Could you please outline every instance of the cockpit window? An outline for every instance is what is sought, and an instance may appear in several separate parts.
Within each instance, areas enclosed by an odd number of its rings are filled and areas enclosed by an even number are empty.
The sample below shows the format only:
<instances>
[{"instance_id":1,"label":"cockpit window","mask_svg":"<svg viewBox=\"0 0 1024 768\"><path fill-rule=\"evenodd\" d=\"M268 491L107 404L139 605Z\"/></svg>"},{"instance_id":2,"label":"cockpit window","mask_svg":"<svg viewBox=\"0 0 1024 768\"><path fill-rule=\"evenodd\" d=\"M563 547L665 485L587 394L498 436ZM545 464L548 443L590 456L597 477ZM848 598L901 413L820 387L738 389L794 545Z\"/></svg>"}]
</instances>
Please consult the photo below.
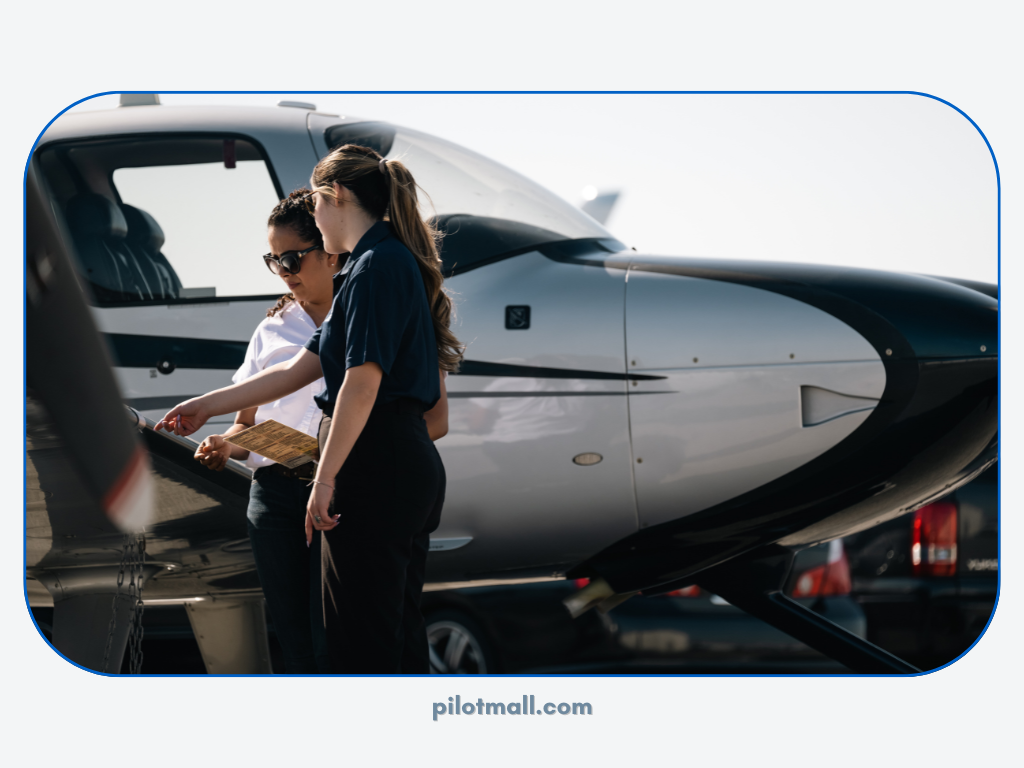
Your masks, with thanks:
<instances>
[{"instance_id":1,"label":"cockpit window","mask_svg":"<svg viewBox=\"0 0 1024 768\"><path fill-rule=\"evenodd\" d=\"M266 270L261 255L267 251L266 221L279 196L271 171L256 145L238 136L179 136L158 138L144 137L57 145L40 150L40 163L66 219L83 276L98 304L161 303L243 296L280 294L281 281Z\"/></svg>"},{"instance_id":2,"label":"cockpit window","mask_svg":"<svg viewBox=\"0 0 1024 768\"><path fill-rule=\"evenodd\" d=\"M604 227L571 204L515 171L467 149L430 135L380 122L362 122L332 126L325 131L326 144L331 148L351 143L372 147L390 159L397 159L406 164L430 199L420 199L425 216L432 216L445 235L441 253L448 275L512 253L518 253L538 245L567 240L588 239L605 243L615 242L613 237Z\"/></svg>"}]
</instances>

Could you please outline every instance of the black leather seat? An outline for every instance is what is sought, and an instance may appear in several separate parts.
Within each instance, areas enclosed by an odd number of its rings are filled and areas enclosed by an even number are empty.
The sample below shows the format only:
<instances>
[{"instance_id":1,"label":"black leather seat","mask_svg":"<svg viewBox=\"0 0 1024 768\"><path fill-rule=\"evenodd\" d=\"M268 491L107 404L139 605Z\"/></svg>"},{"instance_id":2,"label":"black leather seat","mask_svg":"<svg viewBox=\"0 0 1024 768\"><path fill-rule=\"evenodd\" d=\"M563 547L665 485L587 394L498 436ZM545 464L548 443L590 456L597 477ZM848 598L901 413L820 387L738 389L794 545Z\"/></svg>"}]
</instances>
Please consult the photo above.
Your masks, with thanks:
<instances>
[{"instance_id":1,"label":"black leather seat","mask_svg":"<svg viewBox=\"0 0 1024 768\"><path fill-rule=\"evenodd\" d=\"M161 250L165 240L163 231L154 218L147 212L123 203L120 207L128 226L126 241L136 258L147 278L154 299L179 299L182 284L173 267Z\"/></svg>"},{"instance_id":2,"label":"black leather seat","mask_svg":"<svg viewBox=\"0 0 1024 768\"><path fill-rule=\"evenodd\" d=\"M114 202L99 194L87 193L78 195L68 203L66 217L85 276L98 300L105 302L149 300L153 298L151 287L135 255L126 242L128 227L124 215Z\"/></svg>"}]
</instances>

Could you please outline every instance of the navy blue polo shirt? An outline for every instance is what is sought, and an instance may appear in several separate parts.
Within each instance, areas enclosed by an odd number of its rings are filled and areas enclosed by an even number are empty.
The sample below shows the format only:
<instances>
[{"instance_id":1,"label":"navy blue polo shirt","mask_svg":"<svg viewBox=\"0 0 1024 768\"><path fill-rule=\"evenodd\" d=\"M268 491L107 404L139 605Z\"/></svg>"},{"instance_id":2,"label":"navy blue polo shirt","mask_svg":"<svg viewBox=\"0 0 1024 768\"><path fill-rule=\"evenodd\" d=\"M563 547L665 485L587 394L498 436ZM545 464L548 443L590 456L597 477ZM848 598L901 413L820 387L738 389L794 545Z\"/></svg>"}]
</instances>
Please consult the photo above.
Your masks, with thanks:
<instances>
[{"instance_id":1,"label":"navy blue polo shirt","mask_svg":"<svg viewBox=\"0 0 1024 768\"><path fill-rule=\"evenodd\" d=\"M331 310L304 348L319 355L326 387L314 400L326 414L331 415L347 369L369 362L377 362L384 371L377 400L387 402L402 398L412 398L421 401L426 409L432 408L440 396L436 341L425 287L415 256L392 234L388 223L381 221L373 225L362 237L349 258L344 271L335 278L335 295Z\"/></svg>"}]
</instances>

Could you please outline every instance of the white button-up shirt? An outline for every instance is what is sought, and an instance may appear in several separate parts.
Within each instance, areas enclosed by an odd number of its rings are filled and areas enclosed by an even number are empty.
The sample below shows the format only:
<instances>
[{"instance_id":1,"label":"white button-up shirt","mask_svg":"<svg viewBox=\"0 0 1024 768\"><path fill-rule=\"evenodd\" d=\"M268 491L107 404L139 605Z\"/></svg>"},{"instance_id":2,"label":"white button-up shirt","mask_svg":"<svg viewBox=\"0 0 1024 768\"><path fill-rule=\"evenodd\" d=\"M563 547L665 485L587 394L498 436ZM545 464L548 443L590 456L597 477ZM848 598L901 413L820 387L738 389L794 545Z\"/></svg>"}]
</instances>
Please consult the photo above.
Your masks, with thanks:
<instances>
[{"instance_id":1,"label":"white button-up shirt","mask_svg":"<svg viewBox=\"0 0 1024 768\"><path fill-rule=\"evenodd\" d=\"M271 366L294 358L316 330L316 324L294 299L286 304L275 316L264 319L256 329L248 346L243 364L233 376L231 381L238 383ZM256 413L256 424L271 419L316 437L318 433L321 411L312 398L324 389L323 378L281 399L259 407ZM252 469L272 465L273 461L250 451L246 464Z\"/></svg>"}]
</instances>

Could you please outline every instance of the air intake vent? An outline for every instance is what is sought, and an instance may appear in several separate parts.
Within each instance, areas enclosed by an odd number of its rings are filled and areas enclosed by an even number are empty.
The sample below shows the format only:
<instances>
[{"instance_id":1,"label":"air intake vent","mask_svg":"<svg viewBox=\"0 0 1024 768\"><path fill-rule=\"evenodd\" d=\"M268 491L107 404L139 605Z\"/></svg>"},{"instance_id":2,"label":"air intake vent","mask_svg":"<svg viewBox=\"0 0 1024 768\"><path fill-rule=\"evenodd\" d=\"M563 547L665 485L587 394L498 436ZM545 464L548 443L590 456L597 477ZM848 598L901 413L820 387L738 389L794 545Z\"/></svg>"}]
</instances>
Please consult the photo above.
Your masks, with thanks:
<instances>
[{"instance_id":1,"label":"air intake vent","mask_svg":"<svg viewBox=\"0 0 1024 768\"><path fill-rule=\"evenodd\" d=\"M876 407L879 401L875 399L842 394L829 390L813 386L801 386L801 411L803 427L813 427L850 414L871 410Z\"/></svg>"}]
</instances>

